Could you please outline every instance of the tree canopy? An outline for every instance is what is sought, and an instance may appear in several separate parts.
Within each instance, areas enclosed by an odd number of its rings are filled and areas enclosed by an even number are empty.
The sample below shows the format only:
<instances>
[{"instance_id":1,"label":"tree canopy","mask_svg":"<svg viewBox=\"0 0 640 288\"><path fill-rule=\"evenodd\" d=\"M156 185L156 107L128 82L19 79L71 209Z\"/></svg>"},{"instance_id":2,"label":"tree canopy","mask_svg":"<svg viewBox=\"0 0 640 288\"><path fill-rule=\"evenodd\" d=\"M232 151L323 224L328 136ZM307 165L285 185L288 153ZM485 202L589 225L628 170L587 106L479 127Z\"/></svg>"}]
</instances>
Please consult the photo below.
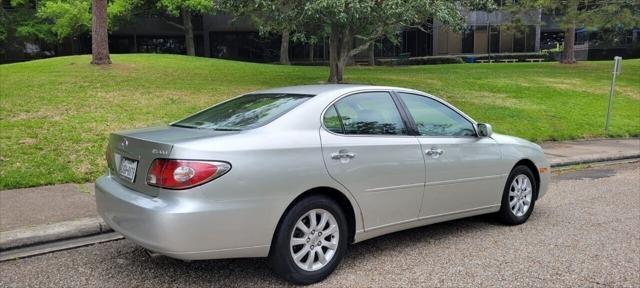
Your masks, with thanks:
<instances>
[{"instance_id":1,"label":"tree canopy","mask_svg":"<svg viewBox=\"0 0 640 288\"><path fill-rule=\"evenodd\" d=\"M281 64L289 64L288 51L288 44L291 33L295 35L297 39L304 39L305 31L298 26L306 23L300 19L301 14L300 6L301 2L282 0L264 1L266 0L218 0L219 9L230 13L236 17L249 17L257 27L261 35L265 35L271 33L276 33L282 36L281 42L280 61ZM307 32L307 35L312 34Z\"/></svg>"},{"instance_id":2,"label":"tree canopy","mask_svg":"<svg viewBox=\"0 0 640 288\"><path fill-rule=\"evenodd\" d=\"M477 9L490 10L494 8L494 2L489 0L460 0L456 1L434 0L388 0L384 1L368 0L322 0L318 1L305 1L293 2L292 8L297 11L301 22L296 26L302 28L304 33L311 31L318 31L317 26L324 27L329 34L330 56L330 75L328 81L334 83L343 81L343 74L345 66L352 57L368 48L375 41L385 36L393 38L396 32L403 27L422 27L430 21L437 21L455 30L462 30L466 25L463 9Z\"/></svg>"},{"instance_id":3,"label":"tree canopy","mask_svg":"<svg viewBox=\"0 0 640 288\"><path fill-rule=\"evenodd\" d=\"M24 0L13 0L9 3L13 10L10 14L3 9L2 13L3 18L6 18L8 23L3 23L3 30L7 33L12 30L16 37L26 40L40 39L49 42L79 35L90 31L92 18L91 11L91 0L66 0L62 1L52 0L44 0L38 1L34 7L32 1ZM114 29L124 20L128 19L132 10L141 0L114 0L109 2L107 10L110 29Z\"/></svg>"},{"instance_id":4,"label":"tree canopy","mask_svg":"<svg viewBox=\"0 0 640 288\"><path fill-rule=\"evenodd\" d=\"M439 21L455 30L462 30L465 25L465 18L461 9L490 9L494 8L494 2L489 0L400 0L321 0L315 1L293 0L289 1L275 0L220 0L224 9L235 11L238 14L252 15L254 22L261 31L292 31L295 38L308 39L312 42L316 39L328 35L329 39L330 71L329 82L342 82L344 68L352 57L368 48L375 41L385 36L394 40L397 31L405 26L422 27L431 20Z\"/></svg>"},{"instance_id":5,"label":"tree canopy","mask_svg":"<svg viewBox=\"0 0 640 288\"><path fill-rule=\"evenodd\" d=\"M574 46L576 28L584 28L591 31L607 31L610 37L615 37L619 31L640 26L640 1L636 0L520 0L514 6L506 8L513 13L513 22L520 22L521 20L528 11L540 9L544 14L551 16L553 20L564 30L564 49L561 61L563 63L570 64L575 63Z\"/></svg>"}]
</instances>

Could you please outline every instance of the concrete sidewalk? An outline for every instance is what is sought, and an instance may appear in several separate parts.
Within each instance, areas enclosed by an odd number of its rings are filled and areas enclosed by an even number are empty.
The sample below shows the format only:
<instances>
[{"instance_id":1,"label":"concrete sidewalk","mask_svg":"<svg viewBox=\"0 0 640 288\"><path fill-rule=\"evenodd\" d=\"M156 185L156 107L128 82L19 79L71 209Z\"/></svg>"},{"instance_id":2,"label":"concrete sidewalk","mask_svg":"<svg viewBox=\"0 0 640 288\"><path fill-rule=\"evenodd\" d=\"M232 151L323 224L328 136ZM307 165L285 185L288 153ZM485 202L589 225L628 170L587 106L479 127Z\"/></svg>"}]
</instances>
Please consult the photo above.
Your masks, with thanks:
<instances>
[{"instance_id":1,"label":"concrete sidewalk","mask_svg":"<svg viewBox=\"0 0 640 288\"><path fill-rule=\"evenodd\" d=\"M636 158L640 157L640 138L628 138L626 139L611 139L589 140L570 141L560 142L546 142L541 145L545 152L546 157L553 167L573 165L587 163Z\"/></svg>"},{"instance_id":2,"label":"concrete sidewalk","mask_svg":"<svg viewBox=\"0 0 640 288\"><path fill-rule=\"evenodd\" d=\"M83 236L111 231L99 218L96 212L93 191L93 183L85 184L68 184L0 191L0 251L50 241ZM630 139L609 139L542 143L546 155L553 167L625 159L640 158L640 137Z\"/></svg>"},{"instance_id":3,"label":"concrete sidewalk","mask_svg":"<svg viewBox=\"0 0 640 288\"><path fill-rule=\"evenodd\" d=\"M25 246L59 240L80 237L111 231L109 227L98 217L93 192L93 182L84 184L65 184L19 189L0 191L0 251Z\"/></svg>"}]
</instances>

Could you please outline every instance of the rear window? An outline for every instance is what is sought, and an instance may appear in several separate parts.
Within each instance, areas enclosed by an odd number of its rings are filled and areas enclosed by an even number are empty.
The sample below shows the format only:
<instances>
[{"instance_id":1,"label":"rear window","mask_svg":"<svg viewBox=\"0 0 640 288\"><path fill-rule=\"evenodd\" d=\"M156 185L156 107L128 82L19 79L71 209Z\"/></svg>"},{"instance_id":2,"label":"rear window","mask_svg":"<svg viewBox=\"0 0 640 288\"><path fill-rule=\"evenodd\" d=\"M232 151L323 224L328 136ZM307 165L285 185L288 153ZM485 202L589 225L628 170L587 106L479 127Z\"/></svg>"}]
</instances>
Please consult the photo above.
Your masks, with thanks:
<instances>
[{"instance_id":1,"label":"rear window","mask_svg":"<svg viewBox=\"0 0 640 288\"><path fill-rule=\"evenodd\" d=\"M210 129L219 130L239 130L248 129L264 125L279 117L312 97L314 95L292 94L249 94L217 105L174 123L173 126L192 128Z\"/></svg>"}]
</instances>

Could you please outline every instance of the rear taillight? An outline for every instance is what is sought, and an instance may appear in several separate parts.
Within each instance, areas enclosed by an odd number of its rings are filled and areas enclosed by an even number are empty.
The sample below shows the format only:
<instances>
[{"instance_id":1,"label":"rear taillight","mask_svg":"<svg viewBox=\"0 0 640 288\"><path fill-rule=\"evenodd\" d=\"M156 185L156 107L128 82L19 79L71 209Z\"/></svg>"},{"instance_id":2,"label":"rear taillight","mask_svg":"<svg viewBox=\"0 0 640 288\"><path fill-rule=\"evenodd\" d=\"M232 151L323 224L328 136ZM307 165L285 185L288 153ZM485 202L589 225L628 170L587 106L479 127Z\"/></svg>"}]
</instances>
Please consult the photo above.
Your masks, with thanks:
<instances>
[{"instance_id":1,"label":"rear taillight","mask_svg":"<svg viewBox=\"0 0 640 288\"><path fill-rule=\"evenodd\" d=\"M112 152L111 147L110 145L107 145L106 152L105 151L105 156L108 168L111 169L113 169L114 165L113 164L113 156Z\"/></svg>"},{"instance_id":2,"label":"rear taillight","mask_svg":"<svg viewBox=\"0 0 640 288\"><path fill-rule=\"evenodd\" d=\"M179 160L171 159L155 159L152 163L147 174L147 184L153 186L169 189L186 189L203 184L221 176L231 169L231 165L225 162L211 161Z\"/></svg>"}]
</instances>

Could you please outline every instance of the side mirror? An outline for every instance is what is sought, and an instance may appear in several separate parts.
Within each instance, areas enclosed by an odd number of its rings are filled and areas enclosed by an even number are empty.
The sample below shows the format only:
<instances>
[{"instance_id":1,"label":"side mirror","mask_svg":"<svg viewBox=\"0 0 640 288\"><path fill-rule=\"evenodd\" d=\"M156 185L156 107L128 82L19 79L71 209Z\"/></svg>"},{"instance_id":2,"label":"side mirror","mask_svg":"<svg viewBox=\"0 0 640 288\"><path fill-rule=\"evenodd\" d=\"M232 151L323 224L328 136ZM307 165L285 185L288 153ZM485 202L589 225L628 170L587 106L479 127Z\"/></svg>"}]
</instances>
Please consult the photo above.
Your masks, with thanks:
<instances>
[{"instance_id":1,"label":"side mirror","mask_svg":"<svg viewBox=\"0 0 640 288\"><path fill-rule=\"evenodd\" d=\"M478 123L477 125L479 137L491 137L492 133L493 133L492 128L493 127L489 124L483 123Z\"/></svg>"}]
</instances>

